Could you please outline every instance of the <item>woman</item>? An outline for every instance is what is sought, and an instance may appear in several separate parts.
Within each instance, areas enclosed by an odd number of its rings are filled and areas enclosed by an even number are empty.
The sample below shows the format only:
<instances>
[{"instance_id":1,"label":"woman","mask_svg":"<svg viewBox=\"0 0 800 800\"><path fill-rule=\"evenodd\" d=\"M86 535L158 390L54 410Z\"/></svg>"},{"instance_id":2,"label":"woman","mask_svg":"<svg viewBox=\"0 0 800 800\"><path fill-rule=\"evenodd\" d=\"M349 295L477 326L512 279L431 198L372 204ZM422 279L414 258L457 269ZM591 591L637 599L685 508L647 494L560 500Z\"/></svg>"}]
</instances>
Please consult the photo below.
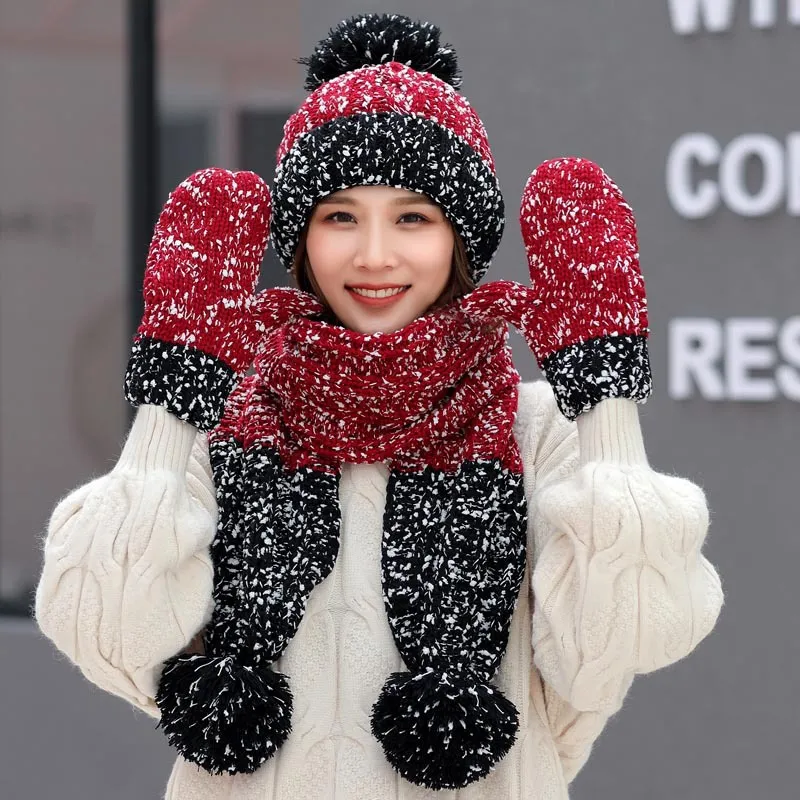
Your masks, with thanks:
<instances>
[{"instance_id":1,"label":"woman","mask_svg":"<svg viewBox=\"0 0 800 800\"><path fill-rule=\"evenodd\" d=\"M690 483L649 468L635 408L650 392L646 307L633 218L618 189L597 166L578 158L546 162L533 173L523 195L521 219L533 286L501 281L478 286L500 241L505 212L483 124L459 93L454 51L440 44L438 28L397 16L366 15L341 23L308 59L310 96L286 124L273 192L254 174L211 169L193 175L173 192L156 226L145 277L145 313L134 344L124 387L138 414L116 467L59 503L50 522L35 612L41 628L94 682L155 716L178 754L166 797L277 800L449 797L471 800L561 797L635 677L685 657L714 626L722 601L718 576L700 552L709 520L702 491ZM268 233L299 287L253 294ZM509 322L523 334L548 380L521 386L506 342Z\"/></svg>"}]
</instances>

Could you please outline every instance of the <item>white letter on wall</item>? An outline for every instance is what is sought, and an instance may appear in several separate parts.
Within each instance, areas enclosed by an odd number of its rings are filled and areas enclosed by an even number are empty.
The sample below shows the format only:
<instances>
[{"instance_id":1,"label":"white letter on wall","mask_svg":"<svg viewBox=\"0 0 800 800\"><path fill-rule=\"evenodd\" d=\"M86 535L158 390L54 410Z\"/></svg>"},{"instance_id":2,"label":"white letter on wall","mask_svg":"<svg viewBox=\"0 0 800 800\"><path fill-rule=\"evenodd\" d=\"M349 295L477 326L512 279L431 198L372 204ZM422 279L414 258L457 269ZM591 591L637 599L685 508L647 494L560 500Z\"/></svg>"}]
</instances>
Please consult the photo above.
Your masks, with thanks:
<instances>
[{"instance_id":1,"label":"white letter on wall","mask_svg":"<svg viewBox=\"0 0 800 800\"><path fill-rule=\"evenodd\" d=\"M696 187L692 186L691 174L694 161L703 166L710 166L718 163L720 156L720 146L716 139L706 133L692 133L681 136L672 146L667 158L666 179L668 196L675 211L682 216L692 219L705 217L714 212L719 202L719 190L714 181L707 179L698 182Z\"/></svg>"},{"instance_id":2,"label":"white letter on wall","mask_svg":"<svg viewBox=\"0 0 800 800\"><path fill-rule=\"evenodd\" d=\"M718 364L722 354L722 333L720 324L717 320L702 318L677 318L670 321L668 338L669 354L669 369L668 386L669 396L675 399L688 399L694 395L693 379L701 396L710 400L724 400L724 387Z\"/></svg>"},{"instance_id":3,"label":"white letter on wall","mask_svg":"<svg viewBox=\"0 0 800 800\"><path fill-rule=\"evenodd\" d=\"M787 210L790 215L795 216L800 216L800 132L793 132L787 137L786 158L786 171L788 183L787 194Z\"/></svg>"},{"instance_id":4,"label":"white letter on wall","mask_svg":"<svg viewBox=\"0 0 800 800\"><path fill-rule=\"evenodd\" d=\"M796 316L787 320L782 327L778 341L779 351L782 357L790 365L780 365L776 371L776 380L782 394L793 401L800 401L800 375L798 371L800 367L800 317Z\"/></svg>"},{"instance_id":5,"label":"white letter on wall","mask_svg":"<svg viewBox=\"0 0 800 800\"><path fill-rule=\"evenodd\" d=\"M669 0L669 6L671 22L674 32L683 35L696 33L702 23L709 32L721 32L729 29L732 24L735 5L734 0Z\"/></svg>"},{"instance_id":6,"label":"white letter on wall","mask_svg":"<svg viewBox=\"0 0 800 800\"><path fill-rule=\"evenodd\" d=\"M777 23L778 10L776 0L750 0L750 21L752 26L756 28L769 28L774 27Z\"/></svg>"},{"instance_id":7,"label":"white letter on wall","mask_svg":"<svg viewBox=\"0 0 800 800\"><path fill-rule=\"evenodd\" d=\"M774 138L765 134L745 134L734 139L724 150L720 166L719 184L725 204L733 211L742 216L752 217L765 215L777 209L783 198L785 187L785 176L782 144ZM750 157L759 159L763 167L763 178L761 187L755 194L751 194L746 186L745 173L747 162Z\"/></svg>"},{"instance_id":8,"label":"white letter on wall","mask_svg":"<svg viewBox=\"0 0 800 800\"><path fill-rule=\"evenodd\" d=\"M773 344L755 344L759 340L773 340L777 329L776 320L767 318L732 318L726 321L726 339L725 368L728 398L732 400L747 401L767 401L775 399L777 392L775 383L771 378L761 377L754 377L749 373L753 369L766 369L773 368L776 362L776 352Z\"/></svg>"}]
</instances>

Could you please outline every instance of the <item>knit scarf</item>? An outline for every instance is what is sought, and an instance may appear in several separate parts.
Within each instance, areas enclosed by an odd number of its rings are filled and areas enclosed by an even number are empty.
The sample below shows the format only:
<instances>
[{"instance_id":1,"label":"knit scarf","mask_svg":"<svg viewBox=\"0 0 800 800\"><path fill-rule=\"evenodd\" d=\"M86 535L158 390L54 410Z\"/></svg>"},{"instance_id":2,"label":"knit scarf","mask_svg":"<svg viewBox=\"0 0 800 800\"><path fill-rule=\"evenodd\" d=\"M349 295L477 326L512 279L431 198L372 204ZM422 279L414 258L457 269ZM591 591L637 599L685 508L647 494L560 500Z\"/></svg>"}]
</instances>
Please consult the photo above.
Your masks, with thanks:
<instances>
[{"instance_id":1,"label":"knit scarf","mask_svg":"<svg viewBox=\"0 0 800 800\"><path fill-rule=\"evenodd\" d=\"M166 735L183 756L213 773L252 772L276 751L291 731L292 697L287 678L271 669L299 628L310 592L331 572L337 555L341 519L337 489L342 463L386 462L390 469L383 523L381 574L385 609L393 636L407 670L389 676L373 707L372 729L392 766L410 781L434 789L462 787L487 774L512 746L518 730L518 709L491 684L507 644L509 627L525 569L526 511L520 454L512 432L520 382L507 342L508 331L497 300L507 282L496 282L395 332L363 334L320 321L321 306L313 297L293 289L271 289L259 295L255 309L265 328L254 371L230 395L223 418L209 437L219 510L218 532L211 549L215 571L213 617L205 633L205 655L180 654L165 664L157 698Z\"/></svg>"}]
</instances>

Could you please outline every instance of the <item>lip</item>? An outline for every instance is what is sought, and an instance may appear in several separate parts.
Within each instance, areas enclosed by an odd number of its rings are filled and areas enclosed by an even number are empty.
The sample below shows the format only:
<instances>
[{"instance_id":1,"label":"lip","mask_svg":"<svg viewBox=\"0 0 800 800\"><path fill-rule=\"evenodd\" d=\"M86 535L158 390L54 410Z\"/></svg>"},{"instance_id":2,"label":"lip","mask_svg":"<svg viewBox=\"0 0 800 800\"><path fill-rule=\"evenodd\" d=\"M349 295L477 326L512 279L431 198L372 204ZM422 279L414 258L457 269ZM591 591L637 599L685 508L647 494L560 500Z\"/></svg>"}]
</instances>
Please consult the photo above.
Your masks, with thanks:
<instances>
[{"instance_id":1,"label":"lip","mask_svg":"<svg viewBox=\"0 0 800 800\"><path fill-rule=\"evenodd\" d=\"M360 289L370 289L374 290L387 289L402 288L408 285L404 284L350 284L345 287L349 289L355 288Z\"/></svg>"},{"instance_id":2,"label":"lip","mask_svg":"<svg viewBox=\"0 0 800 800\"><path fill-rule=\"evenodd\" d=\"M391 296L378 298L364 296L350 290L354 288L361 288L374 290L399 288L404 285L355 285L346 287L348 293L352 299L363 305L375 308L382 308L390 306L396 303L407 293L408 289Z\"/></svg>"}]
</instances>

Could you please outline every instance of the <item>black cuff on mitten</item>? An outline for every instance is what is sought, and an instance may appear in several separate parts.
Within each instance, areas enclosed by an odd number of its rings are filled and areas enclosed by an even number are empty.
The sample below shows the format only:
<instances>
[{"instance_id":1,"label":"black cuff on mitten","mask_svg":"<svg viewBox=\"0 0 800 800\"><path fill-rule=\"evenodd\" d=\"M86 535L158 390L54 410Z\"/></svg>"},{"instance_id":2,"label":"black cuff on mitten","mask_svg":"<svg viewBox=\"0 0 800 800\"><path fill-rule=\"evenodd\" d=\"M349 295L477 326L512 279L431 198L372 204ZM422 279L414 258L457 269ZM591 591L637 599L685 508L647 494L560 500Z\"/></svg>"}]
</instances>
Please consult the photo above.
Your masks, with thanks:
<instances>
[{"instance_id":1,"label":"black cuff on mitten","mask_svg":"<svg viewBox=\"0 0 800 800\"><path fill-rule=\"evenodd\" d=\"M124 381L124 395L133 406L148 404L164 407L176 417L189 423L203 431L208 431L215 427L223 412L227 398L237 381L237 377L232 369L219 359L189 346L161 341L141 336L133 345Z\"/></svg>"},{"instance_id":2,"label":"black cuff on mitten","mask_svg":"<svg viewBox=\"0 0 800 800\"><path fill-rule=\"evenodd\" d=\"M541 365L543 371L554 392L560 410L568 419L573 420L605 399L617 397L642 402L652 393L652 379L646 339L643 335L623 335L602 337L571 345L547 357Z\"/></svg>"}]
</instances>

